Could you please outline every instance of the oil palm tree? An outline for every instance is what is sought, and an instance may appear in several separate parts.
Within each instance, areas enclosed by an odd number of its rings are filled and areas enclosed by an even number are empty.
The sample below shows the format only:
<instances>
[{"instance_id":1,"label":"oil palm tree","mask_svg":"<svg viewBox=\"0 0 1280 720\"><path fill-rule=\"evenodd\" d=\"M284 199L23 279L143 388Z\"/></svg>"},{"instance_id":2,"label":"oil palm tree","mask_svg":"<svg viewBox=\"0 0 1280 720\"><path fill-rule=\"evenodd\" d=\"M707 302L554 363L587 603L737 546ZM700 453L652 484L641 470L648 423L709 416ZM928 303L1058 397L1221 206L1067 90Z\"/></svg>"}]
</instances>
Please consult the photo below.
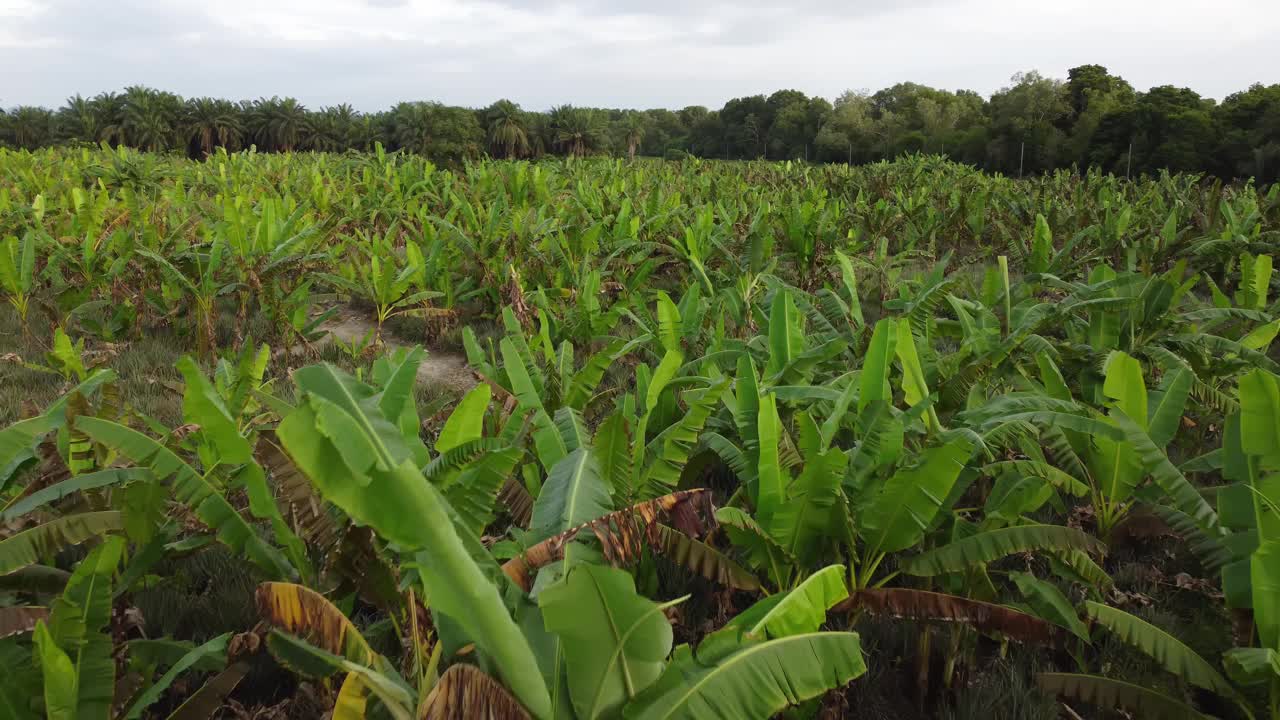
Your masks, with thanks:
<instances>
[{"instance_id":1,"label":"oil palm tree","mask_svg":"<svg viewBox=\"0 0 1280 720\"><path fill-rule=\"evenodd\" d=\"M302 142L304 136L308 131L309 119L307 109L294 98L281 98L273 96L269 99L261 99L251 104L250 124L255 141L264 149L280 152L293 152Z\"/></svg>"},{"instance_id":2,"label":"oil palm tree","mask_svg":"<svg viewBox=\"0 0 1280 720\"><path fill-rule=\"evenodd\" d=\"M91 101L95 115L96 135L91 140L116 145L125 143L124 124L124 96L118 93L110 92L103 92L95 96Z\"/></svg>"},{"instance_id":3,"label":"oil palm tree","mask_svg":"<svg viewBox=\"0 0 1280 720\"><path fill-rule=\"evenodd\" d=\"M8 137L17 148L32 150L52 140L53 113L47 109L33 106L22 106L15 109L8 119Z\"/></svg>"},{"instance_id":4,"label":"oil palm tree","mask_svg":"<svg viewBox=\"0 0 1280 720\"><path fill-rule=\"evenodd\" d=\"M229 101L205 97L188 100L184 108L184 131L189 140L195 143L202 153L207 156L218 146L233 149L239 145L244 132L244 126L237 106Z\"/></svg>"},{"instance_id":5,"label":"oil palm tree","mask_svg":"<svg viewBox=\"0 0 1280 720\"><path fill-rule=\"evenodd\" d=\"M524 114L518 105L508 100L498 100L487 110L488 136L491 155L507 158L514 158L526 155L530 152L530 143Z\"/></svg>"},{"instance_id":6,"label":"oil palm tree","mask_svg":"<svg viewBox=\"0 0 1280 720\"><path fill-rule=\"evenodd\" d=\"M641 113L635 112L628 112L625 118L623 125L625 132L624 139L626 143L628 151L628 158L633 161L638 148L643 140L645 133L645 118Z\"/></svg>"},{"instance_id":7,"label":"oil palm tree","mask_svg":"<svg viewBox=\"0 0 1280 720\"><path fill-rule=\"evenodd\" d=\"M432 141L432 110L428 102L401 102L391 110L391 122L394 142L397 147L417 153L425 153Z\"/></svg>"},{"instance_id":8,"label":"oil palm tree","mask_svg":"<svg viewBox=\"0 0 1280 720\"><path fill-rule=\"evenodd\" d=\"M349 104L341 104L336 106L322 108L319 112L311 113L309 124L311 133L306 142L308 149L324 152L340 152L351 148L356 125L359 121L361 115Z\"/></svg>"},{"instance_id":9,"label":"oil palm tree","mask_svg":"<svg viewBox=\"0 0 1280 720\"><path fill-rule=\"evenodd\" d=\"M366 152L372 152L378 143L386 143L387 113L382 112L373 114L360 114L353 119L349 129L350 135L348 140L350 149Z\"/></svg>"},{"instance_id":10,"label":"oil palm tree","mask_svg":"<svg viewBox=\"0 0 1280 720\"><path fill-rule=\"evenodd\" d=\"M97 139L99 117L93 100L77 94L68 99L65 105L58 111L55 119L56 127L56 133L59 139L67 141L87 141L91 142Z\"/></svg>"},{"instance_id":11,"label":"oil palm tree","mask_svg":"<svg viewBox=\"0 0 1280 720\"><path fill-rule=\"evenodd\" d=\"M581 157L598 146L601 134L599 118L595 111L589 108L577 108L570 105L562 105L551 109L550 122L555 145L570 156Z\"/></svg>"},{"instance_id":12,"label":"oil palm tree","mask_svg":"<svg viewBox=\"0 0 1280 720\"><path fill-rule=\"evenodd\" d=\"M176 140L181 102L176 95L143 87L135 86L126 89L123 104L123 127L125 140L131 146L152 152L170 149Z\"/></svg>"}]
</instances>

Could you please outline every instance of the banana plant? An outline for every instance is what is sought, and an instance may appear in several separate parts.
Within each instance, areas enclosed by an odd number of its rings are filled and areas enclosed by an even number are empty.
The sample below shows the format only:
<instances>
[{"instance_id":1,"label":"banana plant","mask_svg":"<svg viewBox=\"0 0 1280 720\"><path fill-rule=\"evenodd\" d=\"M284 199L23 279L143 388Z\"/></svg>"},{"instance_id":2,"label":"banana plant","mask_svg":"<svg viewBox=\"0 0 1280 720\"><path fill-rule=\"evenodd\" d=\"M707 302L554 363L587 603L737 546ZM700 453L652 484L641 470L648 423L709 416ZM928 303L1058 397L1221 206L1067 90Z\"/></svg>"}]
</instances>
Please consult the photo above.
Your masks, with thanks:
<instances>
[{"instance_id":1,"label":"banana plant","mask_svg":"<svg viewBox=\"0 0 1280 720\"><path fill-rule=\"evenodd\" d=\"M1086 484L1100 538L1107 539L1140 500L1139 490L1147 476L1173 501L1175 506L1211 531L1216 516L1181 473L1172 472L1162 449L1172 442L1180 426L1194 375L1184 368L1167 374L1158 390L1147 391L1141 362L1120 350L1107 356L1102 393L1109 401L1106 415L1074 400L1054 361L1045 353L1037 358L1043 392L1013 393L962 414L992 444L1018 444L1029 431L1044 442L1048 463L1040 459L1037 449L1018 469L1065 487L1077 481Z\"/></svg>"},{"instance_id":2,"label":"banana plant","mask_svg":"<svg viewBox=\"0 0 1280 720\"><path fill-rule=\"evenodd\" d=\"M396 228L392 226L383 237L362 235L356 246L358 252L364 255L363 260L350 260L338 266L342 274L320 273L320 277L338 289L373 306L375 319L376 341L381 345L383 326L387 320L396 316L410 314L421 314L426 310L426 301L443 296L439 291L419 286L421 270L417 263L421 256L402 258L394 245Z\"/></svg>"},{"instance_id":3,"label":"banana plant","mask_svg":"<svg viewBox=\"0 0 1280 720\"><path fill-rule=\"evenodd\" d=\"M564 676L552 675L553 685L544 681L559 666L538 660L536 639L561 627L558 617L587 618L582 602L605 602L607 606L591 612L604 623L610 616L635 618L627 622L666 624L657 606L636 596L628 573L588 567L572 567L562 581L572 586L558 594L554 583L537 595L544 628L527 630L502 599L503 575L477 537L459 517L445 497L414 463L412 442L397 428L384 404L394 402L324 365L295 372L302 400L276 431L289 455L328 499L359 521L369 525L413 560L426 599L440 628L451 627L452 639L441 638L442 647L460 648L469 642L489 661L494 676L533 718L557 717L561 676L568 687L570 704L593 718L601 710L629 700L650 711L677 717L695 716L707 701L706 684L686 678L687 669L712 674L720 682L742 684L751 667L777 660L786 647L821 657L840 649L844 671L814 674L821 662L787 670L803 692L787 694L777 683L751 689L739 702L768 714L850 679L862 669L855 635L818 633L784 645L742 643L715 657L677 657L667 674L661 674L669 645L651 632L610 632L622 654L603 668L589 654L574 660L573 648L600 634L575 622L559 636L569 659ZM413 694L384 683L349 660L334 659L312 652L331 667L349 672L396 716L412 718ZM575 467L584 467L588 456L581 447L565 461L569 469L534 521L550 517L552 528L571 522L579 503L564 503L561 493L575 493ZM667 700L643 703L641 692L652 682L655 689L698 691L673 706ZM343 427L342 444L335 444L327 428ZM597 593L580 592L577 582L597 584ZM453 651L440 650L452 664ZM557 609L558 596L570 605Z\"/></svg>"},{"instance_id":4,"label":"banana plant","mask_svg":"<svg viewBox=\"0 0 1280 720\"><path fill-rule=\"evenodd\" d=\"M34 297L35 285L35 267L37 252L38 234L34 231L27 231L21 241L12 235L5 237L0 246L0 287L4 292L6 299L16 312L24 334L29 333L29 314Z\"/></svg>"},{"instance_id":5,"label":"banana plant","mask_svg":"<svg viewBox=\"0 0 1280 720\"><path fill-rule=\"evenodd\" d=\"M1190 685L1218 695L1232 702L1244 716L1252 720L1255 715L1247 699L1219 670L1173 635L1125 611L1086 600L1085 613L1094 626L1103 628L1119 640L1150 657L1165 670L1175 675ZM1149 718L1208 718L1189 702L1149 688L1106 676L1071 673L1039 673L1036 678L1038 686L1044 691L1108 708L1124 708ZM1239 660L1248 658L1237 649L1227 655L1228 668L1247 677L1248 672L1241 669ZM1262 667L1254 666L1251 670L1266 672ZM1268 717L1277 717L1273 706Z\"/></svg>"},{"instance_id":6,"label":"banana plant","mask_svg":"<svg viewBox=\"0 0 1280 720\"><path fill-rule=\"evenodd\" d=\"M92 550L69 577L65 588L50 608L25 608L23 631L32 633L31 649L0 639L0 646L14 671L0 678L0 703L14 720L34 720L38 718L119 718L130 720L141 717L186 671L222 671L197 691L169 717L174 718L208 717L246 674L249 665L235 662L224 669L230 634L221 635L198 647L164 641L167 671L156 676L157 661L148 659L156 643L127 643L118 648L111 637L113 581L124 555L125 539L115 535ZM117 685L117 658L127 656L132 680L140 686L132 695L118 695L130 685ZM23 671L22 667L40 667L36 672Z\"/></svg>"},{"instance_id":7,"label":"banana plant","mask_svg":"<svg viewBox=\"0 0 1280 720\"><path fill-rule=\"evenodd\" d=\"M150 302L163 315L167 316L179 312L185 302L190 302L196 326L197 350L200 356L206 358L212 357L219 298L235 290L238 284L224 280L225 242L221 237L215 237L209 242L207 251L195 248L189 249L175 258L176 264L155 251L139 247L136 252L160 268L163 279L160 296L150 296ZM171 302L178 307L168 307Z\"/></svg>"},{"instance_id":8,"label":"banana plant","mask_svg":"<svg viewBox=\"0 0 1280 720\"><path fill-rule=\"evenodd\" d=\"M290 203L281 198L268 198L261 201L256 214L236 197L223 197L221 219L214 231L225 237L228 264L236 272L240 296L238 318L242 324L246 321L254 300L265 310L273 328L278 326L282 318L282 300L289 295L292 276L298 275L308 264L326 259L324 253L310 252L322 227L313 223L305 204L290 208Z\"/></svg>"},{"instance_id":9,"label":"banana plant","mask_svg":"<svg viewBox=\"0 0 1280 720\"><path fill-rule=\"evenodd\" d=\"M1268 687L1268 717L1280 719L1280 615L1275 590L1280 577L1280 529L1277 519L1280 508L1280 486L1277 481L1280 464L1280 440L1274 424L1280 416L1280 377L1260 369L1242 376L1239 382L1240 413L1238 420L1238 434L1229 432L1224 450L1224 472L1236 481L1235 491L1220 498L1222 510L1231 516L1249 518L1232 524L1250 526L1248 538L1257 537L1247 557L1223 569L1223 588L1232 604L1251 606L1256 632L1256 645L1236 648L1226 653L1225 660L1229 676L1242 685Z\"/></svg>"},{"instance_id":10,"label":"banana plant","mask_svg":"<svg viewBox=\"0 0 1280 720\"><path fill-rule=\"evenodd\" d=\"M242 429L215 387L190 358L184 358L178 365L186 381L183 406L184 417L194 430L181 442L160 442L115 420L86 415L74 417L74 430L90 442L151 472L154 487L172 486L173 498L187 507L215 533L216 539L235 552L242 553L271 578L313 577L304 547L284 521L269 488L264 470L253 458L254 429L251 424ZM231 490L243 490L249 498L249 513L253 519L268 522L281 549L261 539L250 523L225 497ZM164 495L154 492L143 497L149 508L146 517L162 514ZM194 466L181 455L183 443L189 446L197 462Z\"/></svg>"}]
</instances>

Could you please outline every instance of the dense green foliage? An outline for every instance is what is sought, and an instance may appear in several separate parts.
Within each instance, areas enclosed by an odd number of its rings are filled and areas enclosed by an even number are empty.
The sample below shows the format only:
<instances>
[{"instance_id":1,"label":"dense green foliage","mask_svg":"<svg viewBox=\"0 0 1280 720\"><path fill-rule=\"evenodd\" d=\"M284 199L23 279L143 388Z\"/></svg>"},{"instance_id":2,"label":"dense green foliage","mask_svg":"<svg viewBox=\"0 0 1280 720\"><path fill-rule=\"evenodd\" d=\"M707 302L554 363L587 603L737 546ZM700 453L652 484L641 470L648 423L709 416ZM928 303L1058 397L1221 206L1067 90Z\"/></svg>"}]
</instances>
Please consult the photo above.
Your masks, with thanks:
<instances>
[{"instance_id":1,"label":"dense green foliage","mask_svg":"<svg viewBox=\"0 0 1280 720\"><path fill-rule=\"evenodd\" d=\"M209 98L188 98L139 86L86 98L77 95L57 110L27 106L0 113L0 143L27 150L60 143L110 143L150 150L174 150L199 158L220 147L233 151L253 146L262 152L372 150L375 144L425 154L439 162L481 157L526 158L545 154L770 159L859 164L918 152L938 154L994 172L1020 176L1071 167L1095 167L1118 174L1153 174L1163 169L1273 182L1280 178L1280 85L1256 85L1216 102L1186 88L1163 86L1140 92L1099 65L1072 67L1065 82L1032 72L1014 76L1010 85L985 98L973 91L947 91L907 82L872 93L848 91L833 101L792 90L732 99L717 111L700 106L640 111L559 106L547 112L526 111L506 99L476 110L426 102L403 102L387 111L364 113L345 105L309 110L294 99L275 97L243 102Z\"/></svg>"},{"instance_id":2,"label":"dense green foliage","mask_svg":"<svg viewBox=\"0 0 1280 720\"><path fill-rule=\"evenodd\" d=\"M1273 347L1280 320L1271 264L1280 238L1280 190L1166 174L1131 182L1108 174L1055 172L1019 182L928 155L858 166L801 163L576 159L562 162L482 161L444 171L417 154L212 154L202 162L121 148L0 151L0 290L12 351L3 356L9 425L0 431L0 659L0 707L15 718L214 717L221 706L292 704L297 718L670 718L874 715L873 693L905 685L924 716L995 717L976 697L1001 672L1011 688L1034 672L1036 687L1006 692L1008 717L1052 717L1054 699L1152 717L1280 717L1280 369ZM186 575L231 557L231 568L179 602L198 607L205 596L253 607L248 620L207 610L183 627L162 624ZM429 354L413 344L463 349L475 382L426 402L416 390ZM155 336L183 351L174 373L112 360ZM367 341L327 347L325 321L335 312L362 314ZM132 373L175 404L163 419L126 387ZM1161 595L1132 577L1134 554L1176 590ZM1196 624L1164 621L1180 602L1197 608ZM26 404L37 377L51 378L53 396ZM511 126L498 139L514 148L527 141ZM566 130L560 143L588 145L590 137ZM1012 651L1028 663L1019 669L998 662Z\"/></svg>"}]
</instances>

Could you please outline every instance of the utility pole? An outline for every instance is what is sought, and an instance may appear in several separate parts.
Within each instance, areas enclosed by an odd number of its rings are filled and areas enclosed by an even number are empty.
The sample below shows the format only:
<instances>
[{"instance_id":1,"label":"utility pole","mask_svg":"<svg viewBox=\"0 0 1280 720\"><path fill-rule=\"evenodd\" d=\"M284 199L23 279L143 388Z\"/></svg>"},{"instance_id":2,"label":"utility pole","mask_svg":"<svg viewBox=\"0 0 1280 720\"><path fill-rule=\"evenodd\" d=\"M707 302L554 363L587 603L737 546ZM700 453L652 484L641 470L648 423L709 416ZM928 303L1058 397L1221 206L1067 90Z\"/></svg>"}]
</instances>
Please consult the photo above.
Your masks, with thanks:
<instances>
[{"instance_id":1,"label":"utility pole","mask_svg":"<svg viewBox=\"0 0 1280 720\"><path fill-rule=\"evenodd\" d=\"M1023 178L1023 165L1025 154L1025 141L1023 141L1020 146L1019 174L1019 179Z\"/></svg>"},{"instance_id":2,"label":"utility pole","mask_svg":"<svg viewBox=\"0 0 1280 720\"><path fill-rule=\"evenodd\" d=\"M1133 144L1131 139L1129 145L1126 160L1126 177L1127 181L1130 178L1132 151Z\"/></svg>"},{"instance_id":3,"label":"utility pole","mask_svg":"<svg viewBox=\"0 0 1280 720\"><path fill-rule=\"evenodd\" d=\"M848 141L848 158L847 165L851 166L852 162L852 142L850 138Z\"/></svg>"}]
</instances>

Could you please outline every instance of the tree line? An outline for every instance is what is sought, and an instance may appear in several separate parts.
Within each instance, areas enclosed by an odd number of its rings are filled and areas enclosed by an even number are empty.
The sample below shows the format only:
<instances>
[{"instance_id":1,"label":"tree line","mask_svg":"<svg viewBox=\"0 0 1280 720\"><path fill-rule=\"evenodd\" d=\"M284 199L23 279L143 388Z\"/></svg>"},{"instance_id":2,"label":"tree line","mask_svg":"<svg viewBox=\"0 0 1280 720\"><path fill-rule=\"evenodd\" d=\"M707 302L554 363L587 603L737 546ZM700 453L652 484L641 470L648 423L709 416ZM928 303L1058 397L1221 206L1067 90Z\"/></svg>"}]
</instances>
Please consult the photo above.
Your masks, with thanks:
<instances>
[{"instance_id":1,"label":"tree line","mask_svg":"<svg viewBox=\"0 0 1280 720\"><path fill-rule=\"evenodd\" d=\"M140 86L87 98L76 95L57 110L27 105L0 112L0 144L26 149L75 142L121 144L152 151L178 151L196 158L222 147L232 151L252 147L265 152L371 150L377 143L452 163L486 154L499 158L531 158L549 154L766 159L864 163L914 152L938 153L989 170L1015 176L1067 167L1096 167L1119 174L1153 173L1163 169L1274 181L1280 178L1280 85L1256 85L1216 102L1189 89L1163 85L1140 93L1128 82L1098 64L1072 68L1064 81L1033 72L1020 73L989 98L969 90L948 91L906 81L876 92L846 91L833 102L792 89L732 99L717 111L697 105L679 109L623 110L562 105L545 112L529 111L505 99L480 110L421 101L400 103L384 112L364 113L344 104L311 110L295 99L275 97L241 102L206 97L192 98Z\"/></svg>"}]
</instances>

